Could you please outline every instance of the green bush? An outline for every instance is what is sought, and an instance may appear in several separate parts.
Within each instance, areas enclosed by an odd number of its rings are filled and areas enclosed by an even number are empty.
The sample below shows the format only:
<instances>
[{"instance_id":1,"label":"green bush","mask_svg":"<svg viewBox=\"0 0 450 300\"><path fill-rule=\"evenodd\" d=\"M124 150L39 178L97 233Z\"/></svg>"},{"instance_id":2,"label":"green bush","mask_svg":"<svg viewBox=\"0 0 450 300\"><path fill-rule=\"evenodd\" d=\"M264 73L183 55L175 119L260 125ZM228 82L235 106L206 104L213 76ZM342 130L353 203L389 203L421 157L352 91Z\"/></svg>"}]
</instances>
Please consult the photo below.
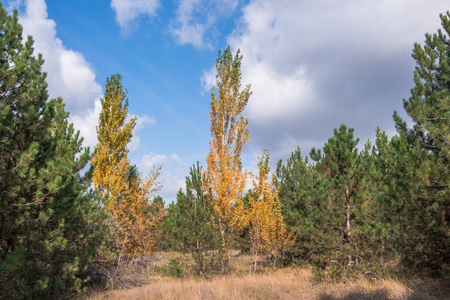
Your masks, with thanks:
<instances>
[{"instance_id":1,"label":"green bush","mask_svg":"<svg viewBox=\"0 0 450 300\"><path fill-rule=\"evenodd\" d=\"M179 278L184 276L184 272L183 267L180 263L179 258L174 258L176 259L171 258L165 267L160 268L159 271L162 274L166 276L173 277L179 277Z\"/></svg>"}]
</instances>

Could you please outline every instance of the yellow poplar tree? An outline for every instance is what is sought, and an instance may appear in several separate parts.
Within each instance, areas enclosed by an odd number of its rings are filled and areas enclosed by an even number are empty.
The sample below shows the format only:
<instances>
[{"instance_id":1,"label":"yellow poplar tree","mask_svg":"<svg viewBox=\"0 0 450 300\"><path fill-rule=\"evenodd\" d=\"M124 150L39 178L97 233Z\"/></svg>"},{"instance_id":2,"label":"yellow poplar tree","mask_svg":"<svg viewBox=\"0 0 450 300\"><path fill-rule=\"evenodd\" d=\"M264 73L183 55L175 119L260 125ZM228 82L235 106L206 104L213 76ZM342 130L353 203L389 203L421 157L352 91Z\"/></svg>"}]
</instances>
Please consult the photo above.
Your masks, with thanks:
<instances>
[{"instance_id":1,"label":"yellow poplar tree","mask_svg":"<svg viewBox=\"0 0 450 300\"><path fill-rule=\"evenodd\" d=\"M249 201L246 211L247 215L246 219L250 227L251 250L254 262L254 271L256 271L258 255L263 254L269 254L273 255L273 266L275 267L277 257L282 250L293 242L293 233L288 233L283 218L281 208L281 203L278 197L279 190L275 185L275 178L269 181L269 169L268 165L269 159L268 151L264 151L263 155L258 163L259 169L259 176L253 176L253 188L248 197Z\"/></svg>"},{"instance_id":2,"label":"yellow poplar tree","mask_svg":"<svg viewBox=\"0 0 450 300\"><path fill-rule=\"evenodd\" d=\"M211 109L210 114L211 130L210 152L207 157L207 166L203 182L203 189L209 195L214 207L222 239L222 270L226 271L228 264L228 251L230 243L232 227L239 223L243 216L242 201L242 194L245 187L246 172L242 171L242 166L240 157L243 146L247 143L249 136L247 126L249 121L241 115L249 99L251 93L249 84L241 92L241 57L239 49L233 58L229 45L223 53L219 50L216 66L217 73L216 79L218 98L213 88L211 92Z\"/></svg>"},{"instance_id":3,"label":"yellow poplar tree","mask_svg":"<svg viewBox=\"0 0 450 300\"><path fill-rule=\"evenodd\" d=\"M158 222L165 210L155 210L161 212L156 215L152 214L152 204L148 199L158 188L157 177L159 172L155 172L148 178L143 181L135 166L130 165L127 156L128 151L126 147L130 140L137 120L133 118L126 122L128 107L127 93L121 82L122 77L117 74L107 79L105 94L101 101L102 108L97 129L98 143L92 160L94 185L103 195L107 200L105 204L118 228L115 233L119 259L124 255L128 257L135 257L151 253L155 240L153 236L154 227Z\"/></svg>"},{"instance_id":4,"label":"yellow poplar tree","mask_svg":"<svg viewBox=\"0 0 450 300\"><path fill-rule=\"evenodd\" d=\"M134 118L125 123L128 110L128 100L126 96L126 91L121 83L122 75L116 74L107 79L104 97L101 100L102 110L100 114L97 130L98 143L92 161L94 167L93 174L93 181L94 185L104 196L109 195L109 201L106 205L110 211L117 209L117 205L128 185L128 175L130 168L130 164L127 157L127 145L130 141L132 137L132 132L136 123L136 119Z\"/></svg>"}]
</instances>

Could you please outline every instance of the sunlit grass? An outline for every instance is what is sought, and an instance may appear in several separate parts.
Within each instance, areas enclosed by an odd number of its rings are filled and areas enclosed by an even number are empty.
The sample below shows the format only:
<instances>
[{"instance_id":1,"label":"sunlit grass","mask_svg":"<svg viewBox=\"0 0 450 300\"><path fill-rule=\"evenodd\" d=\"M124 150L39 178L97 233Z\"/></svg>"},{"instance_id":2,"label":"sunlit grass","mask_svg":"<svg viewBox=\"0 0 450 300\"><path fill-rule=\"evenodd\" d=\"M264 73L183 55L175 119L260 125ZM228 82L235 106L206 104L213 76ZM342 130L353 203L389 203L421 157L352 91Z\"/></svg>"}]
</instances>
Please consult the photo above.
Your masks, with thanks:
<instances>
[{"instance_id":1,"label":"sunlit grass","mask_svg":"<svg viewBox=\"0 0 450 300\"><path fill-rule=\"evenodd\" d=\"M185 278L172 278L155 273L148 276L148 285L127 289L91 292L86 299L92 300L109 299L256 299L319 299L323 300L342 299L348 300L357 299L423 299L427 300L438 299L449 299L450 285L448 281L422 280L417 279L413 280L386 278L374 281L362 278L343 282L318 282L314 278L312 271L306 268L286 268L273 271L268 267L261 266L260 274L249 273L250 256L246 255L239 255L235 254L231 268L233 272L226 276L215 276L198 278L187 272ZM162 266L172 257L181 255L174 253L157 253L159 260L154 262L158 267ZM189 256L181 256L180 261L186 265L190 262Z\"/></svg>"}]
</instances>

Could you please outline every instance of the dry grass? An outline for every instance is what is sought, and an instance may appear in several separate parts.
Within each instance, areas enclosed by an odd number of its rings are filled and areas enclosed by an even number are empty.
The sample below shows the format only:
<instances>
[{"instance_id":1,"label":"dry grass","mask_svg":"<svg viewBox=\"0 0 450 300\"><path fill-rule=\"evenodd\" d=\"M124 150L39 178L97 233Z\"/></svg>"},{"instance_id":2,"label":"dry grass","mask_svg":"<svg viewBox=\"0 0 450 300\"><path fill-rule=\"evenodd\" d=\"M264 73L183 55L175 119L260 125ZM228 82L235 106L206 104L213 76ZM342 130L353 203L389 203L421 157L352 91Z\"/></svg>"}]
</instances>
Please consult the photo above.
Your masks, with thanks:
<instances>
[{"instance_id":1,"label":"dry grass","mask_svg":"<svg viewBox=\"0 0 450 300\"><path fill-rule=\"evenodd\" d=\"M249 274L249 257L245 255L237 255L233 260L232 275L226 276L219 276L208 279L197 279L192 277L181 279L176 279L155 274L148 277L148 285L140 287L102 292L92 292L86 299L90 300L111 299L254 299L314 299L325 300L342 299L346 300L367 299L379 300L384 299L403 299L418 300L450 299L450 285L448 281L444 282L418 280L410 281L403 281L391 279L379 280L375 283L362 279L344 283L333 283L327 282L315 283L312 273L309 269L297 269L289 268L272 271L262 268L260 274ZM158 265L162 266L173 254L160 254ZM189 262L189 257L184 257L184 262Z\"/></svg>"}]
</instances>

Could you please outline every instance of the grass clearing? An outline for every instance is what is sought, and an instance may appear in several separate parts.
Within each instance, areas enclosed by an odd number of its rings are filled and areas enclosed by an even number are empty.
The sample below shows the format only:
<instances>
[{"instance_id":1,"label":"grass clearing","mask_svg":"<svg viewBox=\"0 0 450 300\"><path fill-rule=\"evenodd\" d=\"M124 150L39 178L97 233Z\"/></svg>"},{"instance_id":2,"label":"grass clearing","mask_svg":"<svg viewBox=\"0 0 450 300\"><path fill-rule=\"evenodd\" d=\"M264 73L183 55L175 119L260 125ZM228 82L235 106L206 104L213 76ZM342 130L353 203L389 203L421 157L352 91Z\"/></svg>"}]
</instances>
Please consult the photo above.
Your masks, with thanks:
<instances>
[{"instance_id":1,"label":"grass clearing","mask_svg":"<svg viewBox=\"0 0 450 300\"><path fill-rule=\"evenodd\" d=\"M254 274L249 273L250 256L236 253L232 262L232 274L225 276L216 276L200 278L196 278L187 273L186 277L177 278L160 275L156 270L165 265L171 258L178 257L183 266L188 266L191 261L189 256L185 256L175 253L160 253L154 254L159 259L154 259L153 273L148 275L146 285L132 288L103 291L93 291L82 298L87 300L114 299L225 299L312 299L326 300L341 299L347 300L366 299L376 300L387 299L433 300L450 299L450 280L414 279L408 280L390 279L380 279L376 281L370 281L363 278L345 282L316 282L310 269L300 268L285 268L274 271L269 268L261 267L260 273Z\"/></svg>"}]
</instances>

